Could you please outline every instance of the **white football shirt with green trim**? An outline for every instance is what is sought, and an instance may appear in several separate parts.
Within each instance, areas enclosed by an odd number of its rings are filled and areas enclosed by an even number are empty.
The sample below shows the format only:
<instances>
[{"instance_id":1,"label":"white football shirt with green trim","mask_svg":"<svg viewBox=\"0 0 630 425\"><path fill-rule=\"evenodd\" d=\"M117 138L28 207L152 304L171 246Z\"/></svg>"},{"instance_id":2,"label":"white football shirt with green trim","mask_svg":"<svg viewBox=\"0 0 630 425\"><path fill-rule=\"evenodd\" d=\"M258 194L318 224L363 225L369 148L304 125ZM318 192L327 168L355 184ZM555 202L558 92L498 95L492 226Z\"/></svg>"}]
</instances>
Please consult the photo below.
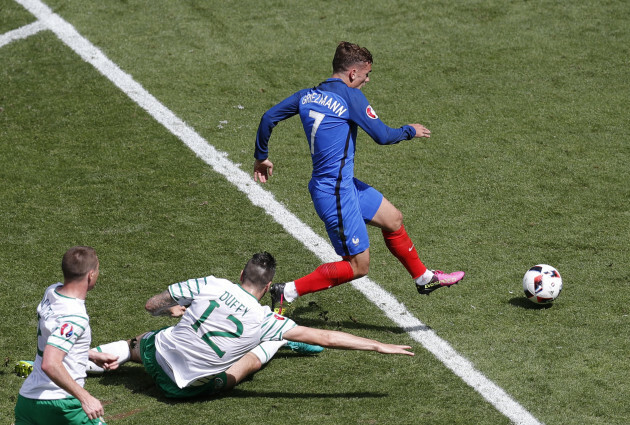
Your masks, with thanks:
<instances>
[{"instance_id":1,"label":"white football shirt with green trim","mask_svg":"<svg viewBox=\"0 0 630 425\"><path fill-rule=\"evenodd\" d=\"M71 395L55 384L41 369L43 351L46 345L51 345L67 353L63 360L63 364L71 376L79 385L83 386L86 375L86 368L91 340L91 330L84 300L68 297L58 293L57 289L63 285L57 282L46 289L44 296L37 309L38 319L37 344L37 352L32 373L28 377L23 384L19 392L23 396L31 399L48 400L63 399Z\"/></svg>"},{"instance_id":2,"label":"white football shirt with green trim","mask_svg":"<svg viewBox=\"0 0 630 425\"><path fill-rule=\"evenodd\" d=\"M297 325L289 318L273 313L268 306L262 306L257 299L240 286L225 279L209 276L204 278L194 279L169 285L168 289L174 300L188 308L179 323L158 333L155 339L158 362L180 388L188 386L201 378L223 372L243 356L264 341L278 341L283 339L283 334Z\"/></svg>"}]
</instances>

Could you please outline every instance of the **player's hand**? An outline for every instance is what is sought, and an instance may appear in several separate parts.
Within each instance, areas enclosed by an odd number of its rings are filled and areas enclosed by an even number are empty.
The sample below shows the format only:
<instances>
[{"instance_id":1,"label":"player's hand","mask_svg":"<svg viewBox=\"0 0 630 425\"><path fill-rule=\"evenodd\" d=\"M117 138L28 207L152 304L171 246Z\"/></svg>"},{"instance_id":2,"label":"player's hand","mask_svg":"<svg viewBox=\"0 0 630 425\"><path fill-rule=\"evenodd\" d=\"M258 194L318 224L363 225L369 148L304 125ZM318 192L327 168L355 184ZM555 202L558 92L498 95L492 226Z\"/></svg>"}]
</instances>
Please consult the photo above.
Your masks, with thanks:
<instances>
[{"instance_id":1,"label":"player's hand","mask_svg":"<svg viewBox=\"0 0 630 425\"><path fill-rule=\"evenodd\" d=\"M104 409L100 401L94 397L89 394L81 399L81 404L83 409L87 415L91 420L96 419L104 415Z\"/></svg>"},{"instance_id":2,"label":"player's hand","mask_svg":"<svg viewBox=\"0 0 630 425\"><path fill-rule=\"evenodd\" d=\"M409 124L416 130L416 134L414 137L418 138L423 137L429 138L431 133L431 131L422 125L420 124Z\"/></svg>"},{"instance_id":3,"label":"player's hand","mask_svg":"<svg viewBox=\"0 0 630 425\"><path fill-rule=\"evenodd\" d=\"M254 167L254 180L262 183L266 183L269 177L271 177L273 173L273 164L268 158L264 160L255 160Z\"/></svg>"},{"instance_id":4,"label":"player's hand","mask_svg":"<svg viewBox=\"0 0 630 425\"><path fill-rule=\"evenodd\" d=\"M108 371L117 369L119 366L118 360L118 356L110 353L100 352L93 350L89 350L89 359L97 365Z\"/></svg>"},{"instance_id":5,"label":"player's hand","mask_svg":"<svg viewBox=\"0 0 630 425\"><path fill-rule=\"evenodd\" d=\"M174 306L169 308L168 311L170 313L170 317L174 317L175 318L183 316L186 310L186 306L176 305Z\"/></svg>"},{"instance_id":6,"label":"player's hand","mask_svg":"<svg viewBox=\"0 0 630 425\"><path fill-rule=\"evenodd\" d=\"M378 347L377 352L384 354L401 354L405 355L414 356L414 352L406 351L412 348L409 346L389 344L382 344Z\"/></svg>"}]
</instances>

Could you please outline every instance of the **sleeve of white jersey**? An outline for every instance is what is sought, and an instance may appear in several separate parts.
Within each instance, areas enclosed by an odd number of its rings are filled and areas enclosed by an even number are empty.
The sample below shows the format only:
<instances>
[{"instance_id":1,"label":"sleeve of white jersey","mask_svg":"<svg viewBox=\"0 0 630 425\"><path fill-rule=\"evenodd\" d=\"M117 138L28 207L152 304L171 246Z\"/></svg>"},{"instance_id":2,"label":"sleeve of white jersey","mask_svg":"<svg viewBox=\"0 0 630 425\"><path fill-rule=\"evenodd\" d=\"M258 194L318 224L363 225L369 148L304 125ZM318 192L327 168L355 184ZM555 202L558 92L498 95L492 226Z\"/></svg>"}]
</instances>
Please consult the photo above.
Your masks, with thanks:
<instances>
[{"instance_id":1,"label":"sleeve of white jersey","mask_svg":"<svg viewBox=\"0 0 630 425\"><path fill-rule=\"evenodd\" d=\"M202 278L190 279L189 280L172 284L168 288L171 297L180 305L186 306L191 304L193 299L200 293L204 286L208 284L209 277Z\"/></svg>"},{"instance_id":2,"label":"sleeve of white jersey","mask_svg":"<svg viewBox=\"0 0 630 425\"><path fill-rule=\"evenodd\" d=\"M283 334L298 325L293 320L275 313L274 313L267 307L269 310L262 327L262 331L261 341L279 341L283 339Z\"/></svg>"},{"instance_id":3,"label":"sleeve of white jersey","mask_svg":"<svg viewBox=\"0 0 630 425\"><path fill-rule=\"evenodd\" d=\"M78 339L89 326L89 320L88 316L78 315L59 316L59 326L52 332L47 341L47 345L51 345L67 353L68 353Z\"/></svg>"}]
</instances>

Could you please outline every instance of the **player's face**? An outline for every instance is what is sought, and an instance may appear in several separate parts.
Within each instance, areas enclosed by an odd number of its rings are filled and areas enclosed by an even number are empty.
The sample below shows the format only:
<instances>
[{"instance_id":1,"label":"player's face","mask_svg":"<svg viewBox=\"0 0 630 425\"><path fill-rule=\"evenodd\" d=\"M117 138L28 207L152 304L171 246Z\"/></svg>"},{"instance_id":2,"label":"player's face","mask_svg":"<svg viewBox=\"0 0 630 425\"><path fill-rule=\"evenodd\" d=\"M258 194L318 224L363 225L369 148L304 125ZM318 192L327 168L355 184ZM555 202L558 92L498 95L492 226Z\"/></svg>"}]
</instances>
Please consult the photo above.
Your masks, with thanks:
<instances>
[{"instance_id":1,"label":"player's face","mask_svg":"<svg viewBox=\"0 0 630 425\"><path fill-rule=\"evenodd\" d=\"M350 87L355 88L361 89L369 80L369 75L372 69L372 63L365 62L357 67L353 71L353 79L351 82Z\"/></svg>"}]
</instances>

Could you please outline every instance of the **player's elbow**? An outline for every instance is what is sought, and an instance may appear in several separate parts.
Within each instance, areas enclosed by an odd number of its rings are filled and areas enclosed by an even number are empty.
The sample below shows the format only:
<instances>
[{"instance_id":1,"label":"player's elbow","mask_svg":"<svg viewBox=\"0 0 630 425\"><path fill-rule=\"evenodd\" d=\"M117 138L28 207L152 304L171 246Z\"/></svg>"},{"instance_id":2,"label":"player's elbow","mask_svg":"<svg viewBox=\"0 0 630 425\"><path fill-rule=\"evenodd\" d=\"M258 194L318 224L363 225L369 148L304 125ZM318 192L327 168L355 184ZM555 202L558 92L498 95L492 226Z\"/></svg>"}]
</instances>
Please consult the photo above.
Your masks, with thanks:
<instances>
[{"instance_id":1,"label":"player's elbow","mask_svg":"<svg viewBox=\"0 0 630 425\"><path fill-rule=\"evenodd\" d=\"M48 376L52 376L54 372L56 367L58 366L55 362L50 359L50 356L43 356L41 366L42 371Z\"/></svg>"},{"instance_id":2,"label":"player's elbow","mask_svg":"<svg viewBox=\"0 0 630 425\"><path fill-rule=\"evenodd\" d=\"M157 314L156 313L156 306L154 302L153 301L153 297L146 302L145 307L146 311L153 315Z\"/></svg>"},{"instance_id":3,"label":"player's elbow","mask_svg":"<svg viewBox=\"0 0 630 425\"><path fill-rule=\"evenodd\" d=\"M380 145L387 145L391 143L392 142L389 142L386 136L378 136L374 138L374 140L375 142Z\"/></svg>"}]
</instances>

